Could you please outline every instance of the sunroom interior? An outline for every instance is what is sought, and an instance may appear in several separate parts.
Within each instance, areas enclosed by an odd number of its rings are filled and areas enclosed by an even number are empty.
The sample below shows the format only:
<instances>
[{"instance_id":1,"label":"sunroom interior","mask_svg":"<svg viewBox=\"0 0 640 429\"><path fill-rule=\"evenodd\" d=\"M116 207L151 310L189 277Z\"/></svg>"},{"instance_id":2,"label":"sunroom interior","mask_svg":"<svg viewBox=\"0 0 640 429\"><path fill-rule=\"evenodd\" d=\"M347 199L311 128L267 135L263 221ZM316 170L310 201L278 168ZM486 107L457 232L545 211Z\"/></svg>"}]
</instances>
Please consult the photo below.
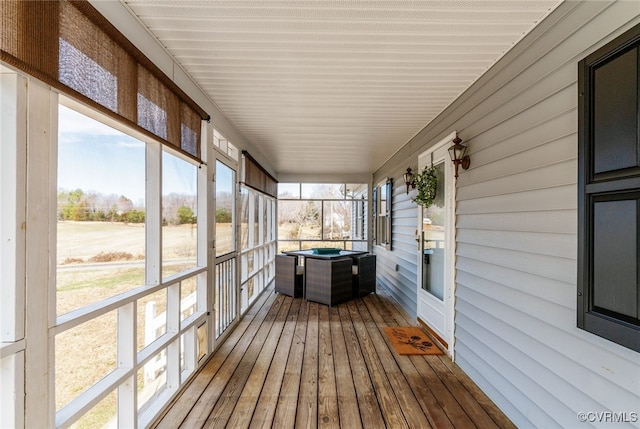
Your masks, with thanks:
<instances>
[{"instance_id":1,"label":"sunroom interior","mask_svg":"<svg viewBox=\"0 0 640 429\"><path fill-rule=\"evenodd\" d=\"M0 3L0 161L1 427L372 427L546 427L618 421L637 427L640 384L638 346L599 337L576 327L576 166L578 61L640 23L640 6L633 2L528 1L356 2L102 0L8 1ZM376 255L376 292L331 307L275 292L276 256L283 252L332 247ZM420 325L443 355L397 356L383 333L385 326ZM431 168L440 186L430 209L416 205L416 175ZM460 141L469 158L452 163L448 149ZM637 332L639 300L627 322ZM280 371L276 389L269 368Z\"/></svg>"}]
</instances>

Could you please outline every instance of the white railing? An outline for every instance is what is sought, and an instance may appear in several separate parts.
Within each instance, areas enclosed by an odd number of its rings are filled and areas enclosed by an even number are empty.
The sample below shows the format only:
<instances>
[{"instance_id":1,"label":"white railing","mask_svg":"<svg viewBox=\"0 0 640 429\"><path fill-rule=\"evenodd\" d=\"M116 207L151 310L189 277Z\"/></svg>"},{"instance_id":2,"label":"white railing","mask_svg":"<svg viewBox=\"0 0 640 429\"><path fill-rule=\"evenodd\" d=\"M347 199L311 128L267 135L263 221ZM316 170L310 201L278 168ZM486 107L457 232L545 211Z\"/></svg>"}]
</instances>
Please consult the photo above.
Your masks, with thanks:
<instances>
[{"instance_id":1,"label":"white railing","mask_svg":"<svg viewBox=\"0 0 640 429\"><path fill-rule=\"evenodd\" d=\"M166 312L157 314L157 305L155 301L148 301L145 307L145 347L149 345L161 335L165 332L167 319ZM155 379L166 370L166 365L165 350L146 364L144 368L145 381L145 385ZM197 293L195 291L181 300L181 320L185 319L195 312L197 305Z\"/></svg>"},{"instance_id":2,"label":"white railing","mask_svg":"<svg viewBox=\"0 0 640 429\"><path fill-rule=\"evenodd\" d=\"M215 290L215 312L216 316L215 333L216 338L220 337L225 330L233 323L237 316L236 269L236 257L232 256L227 259L222 259L216 263Z\"/></svg>"}]
</instances>

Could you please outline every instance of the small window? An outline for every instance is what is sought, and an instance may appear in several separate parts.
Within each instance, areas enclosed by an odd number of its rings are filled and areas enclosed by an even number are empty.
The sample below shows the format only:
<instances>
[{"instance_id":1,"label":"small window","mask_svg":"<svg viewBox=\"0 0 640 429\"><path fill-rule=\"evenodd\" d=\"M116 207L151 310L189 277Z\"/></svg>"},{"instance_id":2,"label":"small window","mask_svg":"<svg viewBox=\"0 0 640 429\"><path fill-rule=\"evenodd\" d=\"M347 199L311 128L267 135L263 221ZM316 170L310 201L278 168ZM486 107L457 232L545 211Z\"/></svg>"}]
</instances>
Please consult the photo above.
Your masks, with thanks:
<instances>
[{"instance_id":1,"label":"small window","mask_svg":"<svg viewBox=\"0 0 640 429\"><path fill-rule=\"evenodd\" d=\"M354 238L359 239L366 239L365 222L366 201L364 195L362 195L361 198L354 198L352 201L353 230L353 234Z\"/></svg>"},{"instance_id":2,"label":"small window","mask_svg":"<svg viewBox=\"0 0 640 429\"><path fill-rule=\"evenodd\" d=\"M639 92L640 72L638 64L640 57L640 25L636 27L581 61L579 66L579 147L578 196L579 226L578 249L578 327L634 350L640 351L640 198L640 101Z\"/></svg>"},{"instance_id":3,"label":"small window","mask_svg":"<svg viewBox=\"0 0 640 429\"><path fill-rule=\"evenodd\" d=\"M374 188L374 201L375 235L375 241L376 245L382 246L391 251L392 235L392 218L391 214L392 210L392 179L388 178L386 182L383 182Z\"/></svg>"}]
</instances>

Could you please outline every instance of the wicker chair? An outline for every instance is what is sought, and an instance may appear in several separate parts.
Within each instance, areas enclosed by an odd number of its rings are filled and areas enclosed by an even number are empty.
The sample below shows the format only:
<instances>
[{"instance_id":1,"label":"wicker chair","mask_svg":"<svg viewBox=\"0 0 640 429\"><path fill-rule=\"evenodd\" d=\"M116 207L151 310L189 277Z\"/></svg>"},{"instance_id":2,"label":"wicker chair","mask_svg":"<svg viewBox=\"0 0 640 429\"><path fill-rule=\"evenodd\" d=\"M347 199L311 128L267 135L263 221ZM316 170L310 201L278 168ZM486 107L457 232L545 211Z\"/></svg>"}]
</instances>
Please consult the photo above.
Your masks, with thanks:
<instances>
[{"instance_id":1,"label":"wicker chair","mask_svg":"<svg viewBox=\"0 0 640 429\"><path fill-rule=\"evenodd\" d=\"M353 258L354 263L353 268L352 286L353 290L353 297L361 297L371 293L376 293L376 255L364 255L362 256Z\"/></svg>"},{"instance_id":2,"label":"wicker chair","mask_svg":"<svg viewBox=\"0 0 640 429\"><path fill-rule=\"evenodd\" d=\"M305 258L305 298L308 300L332 306L352 299L352 258L331 259Z\"/></svg>"},{"instance_id":3,"label":"wicker chair","mask_svg":"<svg viewBox=\"0 0 640 429\"><path fill-rule=\"evenodd\" d=\"M293 297L302 297L303 293L303 274L302 267L299 267L297 262L298 260L297 256L280 255L276 255L275 262L276 266L275 281L275 291Z\"/></svg>"}]
</instances>

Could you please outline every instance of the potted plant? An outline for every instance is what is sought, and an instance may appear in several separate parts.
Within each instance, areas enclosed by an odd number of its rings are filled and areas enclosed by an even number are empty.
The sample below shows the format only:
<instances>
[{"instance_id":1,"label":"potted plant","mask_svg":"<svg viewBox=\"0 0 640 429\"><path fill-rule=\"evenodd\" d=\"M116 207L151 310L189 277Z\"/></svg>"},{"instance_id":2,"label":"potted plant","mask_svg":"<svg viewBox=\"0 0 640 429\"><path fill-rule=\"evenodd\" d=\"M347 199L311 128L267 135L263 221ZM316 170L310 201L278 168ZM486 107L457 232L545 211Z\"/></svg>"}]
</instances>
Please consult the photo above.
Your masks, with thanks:
<instances>
[{"instance_id":1,"label":"potted plant","mask_svg":"<svg viewBox=\"0 0 640 429\"><path fill-rule=\"evenodd\" d=\"M436 197L437 179L435 166L426 166L420 173L416 175L414 179L415 181L417 192L416 196L412 198L413 201L426 208L432 205Z\"/></svg>"}]
</instances>

